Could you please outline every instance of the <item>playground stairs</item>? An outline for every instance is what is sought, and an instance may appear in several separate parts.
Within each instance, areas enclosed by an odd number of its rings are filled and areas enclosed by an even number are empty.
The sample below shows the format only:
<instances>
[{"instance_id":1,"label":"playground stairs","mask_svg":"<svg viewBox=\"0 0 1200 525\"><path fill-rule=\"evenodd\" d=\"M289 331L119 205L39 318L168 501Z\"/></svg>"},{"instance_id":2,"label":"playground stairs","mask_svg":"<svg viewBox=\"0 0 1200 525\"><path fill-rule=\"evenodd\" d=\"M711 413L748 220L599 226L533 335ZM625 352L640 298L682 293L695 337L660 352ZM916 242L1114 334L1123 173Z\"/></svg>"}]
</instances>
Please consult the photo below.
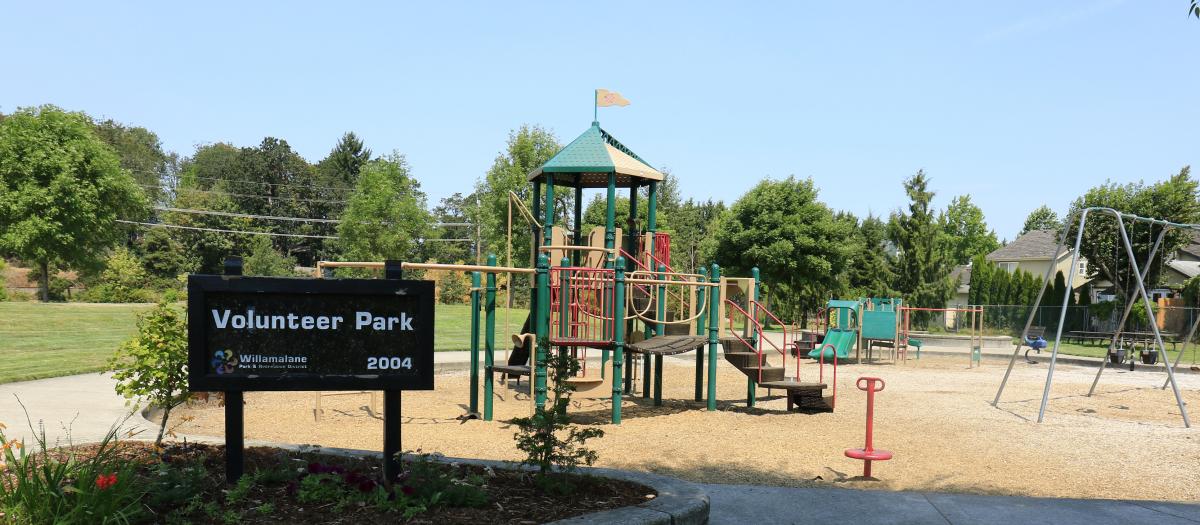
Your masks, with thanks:
<instances>
[{"instance_id":1,"label":"playground stairs","mask_svg":"<svg viewBox=\"0 0 1200 525\"><path fill-rule=\"evenodd\" d=\"M760 363L759 353L751 350L738 338L722 338L720 342L724 351L725 359L751 379L757 382L758 386L770 390L778 389L786 391L787 407L789 411L798 408L804 410L832 410L832 399L825 397L823 392L829 387L826 383L797 381L786 376L784 366L771 366L770 359L764 354Z\"/></svg>"}]
</instances>

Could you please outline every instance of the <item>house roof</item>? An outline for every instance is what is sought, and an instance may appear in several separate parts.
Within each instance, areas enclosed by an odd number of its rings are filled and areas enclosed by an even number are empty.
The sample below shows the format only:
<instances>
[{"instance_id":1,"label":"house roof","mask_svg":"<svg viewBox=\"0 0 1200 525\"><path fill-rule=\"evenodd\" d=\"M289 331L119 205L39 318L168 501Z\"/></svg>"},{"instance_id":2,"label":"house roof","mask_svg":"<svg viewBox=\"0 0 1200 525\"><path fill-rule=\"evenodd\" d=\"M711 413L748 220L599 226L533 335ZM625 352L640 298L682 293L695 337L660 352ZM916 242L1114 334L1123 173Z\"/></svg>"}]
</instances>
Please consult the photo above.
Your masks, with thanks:
<instances>
[{"instance_id":1,"label":"house roof","mask_svg":"<svg viewBox=\"0 0 1200 525\"><path fill-rule=\"evenodd\" d=\"M1194 231L1190 232L1190 242L1178 251L1185 253L1198 260L1200 260L1200 232Z\"/></svg>"},{"instance_id":2,"label":"house roof","mask_svg":"<svg viewBox=\"0 0 1200 525\"><path fill-rule=\"evenodd\" d=\"M1167 266L1183 275L1187 278L1191 278L1200 275L1200 261L1182 261L1176 260L1167 263Z\"/></svg>"},{"instance_id":3,"label":"house roof","mask_svg":"<svg viewBox=\"0 0 1200 525\"><path fill-rule=\"evenodd\" d=\"M544 164L530 173L527 178L531 181L537 180L545 174L564 174L554 178L555 185L577 187L607 187L609 174L616 174L618 186L627 187L636 179L651 181L660 181L664 178L663 174L654 168L610 134L599 126L599 122L592 122L592 126L575 139Z\"/></svg>"},{"instance_id":4,"label":"house roof","mask_svg":"<svg viewBox=\"0 0 1200 525\"><path fill-rule=\"evenodd\" d=\"M1057 230L1046 229L1044 230L1032 230L1020 236L1008 244L988 254L985 259L992 261L1048 260L1053 258L1058 245ZM1069 253L1069 247L1063 253Z\"/></svg>"}]
</instances>

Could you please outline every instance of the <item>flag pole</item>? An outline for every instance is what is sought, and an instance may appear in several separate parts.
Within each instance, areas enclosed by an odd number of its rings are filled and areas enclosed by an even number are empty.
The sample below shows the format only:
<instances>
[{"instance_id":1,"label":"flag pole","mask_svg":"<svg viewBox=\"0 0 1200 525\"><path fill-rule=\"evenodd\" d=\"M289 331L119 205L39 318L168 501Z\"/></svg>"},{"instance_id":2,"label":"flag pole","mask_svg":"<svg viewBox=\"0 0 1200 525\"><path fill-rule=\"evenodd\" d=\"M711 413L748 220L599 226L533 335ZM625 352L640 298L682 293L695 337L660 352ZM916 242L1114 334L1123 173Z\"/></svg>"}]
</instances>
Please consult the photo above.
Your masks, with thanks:
<instances>
[{"instance_id":1,"label":"flag pole","mask_svg":"<svg viewBox=\"0 0 1200 525\"><path fill-rule=\"evenodd\" d=\"M598 123L598 90L594 90L593 102L594 104L594 116L593 121Z\"/></svg>"}]
</instances>

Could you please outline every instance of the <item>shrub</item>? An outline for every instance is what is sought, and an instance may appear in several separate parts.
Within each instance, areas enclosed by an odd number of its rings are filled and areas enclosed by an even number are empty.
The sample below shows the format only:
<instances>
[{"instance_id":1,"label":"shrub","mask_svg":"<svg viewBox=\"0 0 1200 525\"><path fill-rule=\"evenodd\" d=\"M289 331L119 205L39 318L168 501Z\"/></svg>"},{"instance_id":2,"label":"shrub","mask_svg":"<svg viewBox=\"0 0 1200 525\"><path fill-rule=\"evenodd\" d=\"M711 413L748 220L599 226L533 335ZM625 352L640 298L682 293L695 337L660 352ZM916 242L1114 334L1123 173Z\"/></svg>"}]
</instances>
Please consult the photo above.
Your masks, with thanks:
<instances>
[{"instance_id":1,"label":"shrub","mask_svg":"<svg viewBox=\"0 0 1200 525\"><path fill-rule=\"evenodd\" d=\"M581 464L592 465L597 458L597 453L585 447L587 441L604 435L603 430L596 428L581 429L575 426L567 410L570 403L570 395L574 388L567 380L579 372L580 366L578 359L568 353L551 351L546 363L552 382L553 397L549 407L537 406L532 416L511 420L520 429L515 435L518 449L526 454L526 459L521 463L537 467L540 479L537 483L544 488L562 488L567 481L564 477L557 486L549 476L553 468L568 472L575 470ZM547 345L544 340L538 344Z\"/></svg>"},{"instance_id":2,"label":"shrub","mask_svg":"<svg viewBox=\"0 0 1200 525\"><path fill-rule=\"evenodd\" d=\"M93 285L88 288L81 298L87 302L119 303L148 302L151 298L151 294L145 289L149 283L149 279L140 262L126 248L122 247L115 250L105 263L105 268Z\"/></svg>"},{"instance_id":3,"label":"shrub","mask_svg":"<svg viewBox=\"0 0 1200 525\"><path fill-rule=\"evenodd\" d=\"M139 317L137 334L120 345L108 364L108 369L114 371L115 389L128 400L138 397L145 398L163 410L160 428L155 443L161 445L171 409L186 400L189 394L187 387L187 326L185 317L165 302L160 304Z\"/></svg>"},{"instance_id":4,"label":"shrub","mask_svg":"<svg viewBox=\"0 0 1200 525\"><path fill-rule=\"evenodd\" d=\"M48 444L43 426L35 430L30 423L37 446L37 452L30 453L22 442L7 438L0 423L0 457L9 474L0 476L0 509L10 523L129 523L137 520L142 514L141 498L146 494L145 485L137 475L137 464L116 454L118 425L112 427L98 445L94 453L84 457L78 456L72 447L52 451Z\"/></svg>"},{"instance_id":5,"label":"shrub","mask_svg":"<svg viewBox=\"0 0 1200 525\"><path fill-rule=\"evenodd\" d=\"M254 237L251 242L251 253L244 261L244 271L247 276L294 276L296 263L295 259L281 254L275 250L270 239L262 235Z\"/></svg>"}]
</instances>

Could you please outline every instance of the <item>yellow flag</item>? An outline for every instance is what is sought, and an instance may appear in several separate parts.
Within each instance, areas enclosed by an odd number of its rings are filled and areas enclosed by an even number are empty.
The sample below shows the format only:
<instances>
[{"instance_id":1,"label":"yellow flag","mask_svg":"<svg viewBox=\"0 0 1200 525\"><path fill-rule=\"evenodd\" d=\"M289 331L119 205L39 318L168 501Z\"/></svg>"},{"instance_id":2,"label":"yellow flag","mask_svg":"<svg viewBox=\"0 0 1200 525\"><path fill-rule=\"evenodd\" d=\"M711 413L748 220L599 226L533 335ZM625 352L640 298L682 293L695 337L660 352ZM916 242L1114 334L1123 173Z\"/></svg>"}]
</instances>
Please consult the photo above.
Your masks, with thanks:
<instances>
[{"instance_id":1,"label":"yellow flag","mask_svg":"<svg viewBox=\"0 0 1200 525\"><path fill-rule=\"evenodd\" d=\"M618 93L613 91L609 91L605 89L596 89L596 104L598 107L621 106L627 106L630 102Z\"/></svg>"}]
</instances>

